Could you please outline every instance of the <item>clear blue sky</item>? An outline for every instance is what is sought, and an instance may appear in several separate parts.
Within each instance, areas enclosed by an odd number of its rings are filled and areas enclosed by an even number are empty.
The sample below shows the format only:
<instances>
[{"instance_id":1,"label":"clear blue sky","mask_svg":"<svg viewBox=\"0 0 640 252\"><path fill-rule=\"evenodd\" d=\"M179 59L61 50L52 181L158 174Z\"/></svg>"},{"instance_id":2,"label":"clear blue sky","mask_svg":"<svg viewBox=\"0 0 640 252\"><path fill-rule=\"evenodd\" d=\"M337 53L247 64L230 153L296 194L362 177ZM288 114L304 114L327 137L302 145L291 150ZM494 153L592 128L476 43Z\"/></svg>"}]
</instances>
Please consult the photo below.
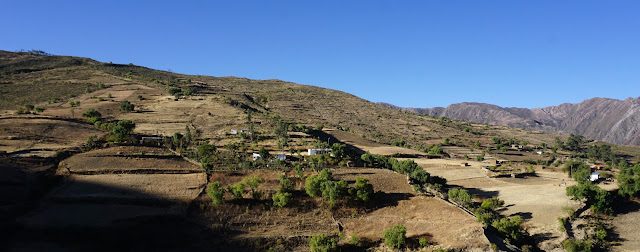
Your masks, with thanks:
<instances>
[{"instance_id":1,"label":"clear blue sky","mask_svg":"<svg viewBox=\"0 0 640 252\"><path fill-rule=\"evenodd\" d=\"M443 106L464 101L485 102L502 106L539 107L579 101L593 97L623 98L640 96L640 1L292 1L0 1L2 27L0 42L0 50L40 49L58 55L83 56L106 62L128 63L181 73L220 76L237 76L258 79L277 79L345 91L374 102L381 101L408 107L424 107Z\"/></svg>"}]
</instances>

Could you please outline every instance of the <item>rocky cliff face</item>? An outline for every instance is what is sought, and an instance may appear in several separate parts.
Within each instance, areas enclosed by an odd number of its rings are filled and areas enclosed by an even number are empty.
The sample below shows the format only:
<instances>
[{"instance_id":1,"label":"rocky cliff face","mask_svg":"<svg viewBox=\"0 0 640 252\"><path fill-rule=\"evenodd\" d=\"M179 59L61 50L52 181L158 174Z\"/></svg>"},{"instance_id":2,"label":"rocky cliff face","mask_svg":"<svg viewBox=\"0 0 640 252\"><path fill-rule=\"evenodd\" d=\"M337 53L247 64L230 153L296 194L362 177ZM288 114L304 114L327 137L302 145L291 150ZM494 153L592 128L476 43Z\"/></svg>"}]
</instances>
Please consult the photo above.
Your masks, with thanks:
<instances>
[{"instance_id":1,"label":"rocky cliff face","mask_svg":"<svg viewBox=\"0 0 640 252\"><path fill-rule=\"evenodd\" d=\"M640 97L622 100L603 98L592 98L576 104L565 103L560 105L534 109L518 108L505 108L494 105L481 103L463 103L453 104L445 108L440 107L430 108L402 108L388 104L381 104L387 107L435 116L442 116L457 120L492 124L558 133L570 133L582 135L586 137L616 144L631 145L640 145Z\"/></svg>"}]
</instances>

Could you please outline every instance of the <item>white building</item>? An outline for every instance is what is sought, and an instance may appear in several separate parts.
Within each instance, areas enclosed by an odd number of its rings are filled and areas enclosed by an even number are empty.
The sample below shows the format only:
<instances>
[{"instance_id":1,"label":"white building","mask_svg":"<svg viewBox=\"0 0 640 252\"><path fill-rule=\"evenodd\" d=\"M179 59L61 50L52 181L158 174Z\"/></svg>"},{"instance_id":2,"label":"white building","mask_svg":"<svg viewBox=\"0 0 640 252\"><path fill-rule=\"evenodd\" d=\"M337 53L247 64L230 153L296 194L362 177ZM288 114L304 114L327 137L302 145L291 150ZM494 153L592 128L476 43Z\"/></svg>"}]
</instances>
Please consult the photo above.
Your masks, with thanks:
<instances>
[{"instance_id":1,"label":"white building","mask_svg":"<svg viewBox=\"0 0 640 252\"><path fill-rule=\"evenodd\" d=\"M310 156L314 155L327 154L331 152L331 149L308 149L308 155Z\"/></svg>"},{"instance_id":2,"label":"white building","mask_svg":"<svg viewBox=\"0 0 640 252\"><path fill-rule=\"evenodd\" d=\"M590 181L594 182L598 180L599 180L599 174L598 172L594 172L592 173L591 173L590 177Z\"/></svg>"},{"instance_id":3,"label":"white building","mask_svg":"<svg viewBox=\"0 0 640 252\"><path fill-rule=\"evenodd\" d=\"M231 135L237 135L238 133L238 131L234 129L233 128L230 132Z\"/></svg>"},{"instance_id":4,"label":"white building","mask_svg":"<svg viewBox=\"0 0 640 252\"><path fill-rule=\"evenodd\" d=\"M279 160L286 160L286 154L279 154L275 157Z\"/></svg>"},{"instance_id":5,"label":"white building","mask_svg":"<svg viewBox=\"0 0 640 252\"><path fill-rule=\"evenodd\" d=\"M262 159L261 155L257 153L253 153L253 161L261 160Z\"/></svg>"}]
</instances>

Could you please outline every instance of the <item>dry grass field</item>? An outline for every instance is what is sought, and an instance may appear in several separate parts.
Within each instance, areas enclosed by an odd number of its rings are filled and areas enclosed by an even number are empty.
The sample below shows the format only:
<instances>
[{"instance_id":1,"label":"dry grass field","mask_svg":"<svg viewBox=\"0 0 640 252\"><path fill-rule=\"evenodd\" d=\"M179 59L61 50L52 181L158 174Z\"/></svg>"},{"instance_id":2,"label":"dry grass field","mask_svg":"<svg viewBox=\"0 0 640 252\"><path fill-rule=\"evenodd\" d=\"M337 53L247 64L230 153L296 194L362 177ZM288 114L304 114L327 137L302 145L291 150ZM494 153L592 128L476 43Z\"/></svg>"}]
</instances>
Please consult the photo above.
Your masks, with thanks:
<instances>
[{"instance_id":1,"label":"dry grass field","mask_svg":"<svg viewBox=\"0 0 640 252\"><path fill-rule=\"evenodd\" d=\"M49 156L55 155L55 151L70 148L82 146L87 140L89 136L94 135L101 136L105 134L91 125L62 120L39 118L30 119L26 118L0 118L0 152L4 151L8 153L16 152L20 152L24 155Z\"/></svg>"},{"instance_id":2,"label":"dry grass field","mask_svg":"<svg viewBox=\"0 0 640 252\"><path fill-rule=\"evenodd\" d=\"M198 196L206 184L206 175L203 173L195 174L113 174L91 175L73 175L69 177L70 181L53 193L53 199L58 200L71 201L78 200L80 201L85 200L94 201L109 200L129 202L142 201L149 199L157 199L188 202Z\"/></svg>"},{"instance_id":3,"label":"dry grass field","mask_svg":"<svg viewBox=\"0 0 640 252\"><path fill-rule=\"evenodd\" d=\"M63 161L61 166L63 173L65 170L75 173L120 173L124 172L157 173L172 173L200 172L202 169L198 166L189 162L167 150L162 148L123 146L116 147L95 150L75 155Z\"/></svg>"}]
</instances>

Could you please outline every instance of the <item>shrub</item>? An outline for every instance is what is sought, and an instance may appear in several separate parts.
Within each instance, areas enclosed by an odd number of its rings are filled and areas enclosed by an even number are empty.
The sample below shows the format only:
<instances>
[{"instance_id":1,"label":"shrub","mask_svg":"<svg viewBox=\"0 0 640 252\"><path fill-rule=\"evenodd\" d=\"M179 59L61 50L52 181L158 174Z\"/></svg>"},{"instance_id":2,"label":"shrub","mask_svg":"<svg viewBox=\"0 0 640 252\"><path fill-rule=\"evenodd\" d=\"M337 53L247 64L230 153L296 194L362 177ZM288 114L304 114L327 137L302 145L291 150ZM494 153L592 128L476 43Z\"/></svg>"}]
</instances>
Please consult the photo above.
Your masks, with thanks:
<instances>
[{"instance_id":1,"label":"shrub","mask_svg":"<svg viewBox=\"0 0 640 252\"><path fill-rule=\"evenodd\" d=\"M134 110L134 105L127 100L123 100L125 101L120 102L119 107L120 105L120 111L128 113Z\"/></svg>"},{"instance_id":2,"label":"shrub","mask_svg":"<svg viewBox=\"0 0 640 252\"><path fill-rule=\"evenodd\" d=\"M585 241L579 241L572 238L565 240L562 245L566 252L586 252L591 251L592 247L592 246L591 242Z\"/></svg>"},{"instance_id":3,"label":"shrub","mask_svg":"<svg viewBox=\"0 0 640 252\"><path fill-rule=\"evenodd\" d=\"M221 183L216 181L208 184L206 192L211 198L214 206L216 206L222 203L225 190L221 187Z\"/></svg>"},{"instance_id":4,"label":"shrub","mask_svg":"<svg viewBox=\"0 0 640 252\"><path fill-rule=\"evenodd\" d=\"M34 109L34 106L30 104L25 104L24 107L26 111L30 111Z\"/></svg>"},{"instance_id":5,"label":"shrub","mask_svg":"<svg viewBox=\"0 0 640 252\"><path fill-rule=\"evenodd\" d=\"M175 87L172 87L168 89L168 93L171 95L175 95L174 96L181 93L183 91L179 88Z\"/></svg>"},{"instance_id":6,"label":"shrub","mask_svg":"<svg viewBox=\"0 0 640 252\"><path fill-rule=\"evenodd\" d=\"M43 107L37 106L35 108L34 106L34 111L40 113L44 111L45 109Z\"/></svg>"},{"instance_id":7,"label":"shrub","mask_svg":"<svg viewBox=\"0 0 640 252\"><path fill-rule=\"evenodd\" d=\"M288 192L280 191L279 191L272 197L273 203L274 201L274 206L282 208L288 204L290 199L292 196L292 194Z\"/></svg>"},{"instance_id":8,"label":"shrub","mask_svg":"<svg viewBox=\"0 0 640 252\"><path fill-rule=\"evenodd\" d=\"M137 98L139 100L144 100L143 96L142 95L138 95Z\"/></svg>"},{"instance_id":9,"label":"shrub","mask_svg":"<svg viewBox=\"0 0 640 252\"><path fill-rule=\"evenodd\" d=\"M430 245L431 245L430 241L423 237L421 239L420 237L418 242L421 247L426 247Z\"/></svg>"},{"instance_id":10,"label":"shrub","mask_svg":"<svg viewBox=\"0 0 640 252\"><path fill-rule=\"evenodd\" d=\"M383 232L383 236L386 245L392 248L401 248L404 243L405 243L406 239L406 227L403 225L397 225L388 229Z\"/></svg>"},{"instance_id":11,"label":"shrub","mask_svg":"<svg viewBox=\"0 0 640 252\"><path fill-rule=\"evenodd\" d=\"M337 244L334 238L330 238L323 234L319 234L321 235L312 236L309 241L310 249L313 252L324 252L335 251L337 247Z\"/></svg>"},{"instance_id":12,"label":"shrub","mask_svg":"<svg viewBox=\"0 0 640 252\"><path fill-rule=\"evenodd\" d=\"M484 152L480 154L481 155L476 156L476 160L479 161L484 161L485 154Z\"/></svg>"},{"instance_id":13,"label":"shrub","mask_svg":"<svg viewBox=\"0 0 640 252\"><path fill-rule=\"evenodd\" d=\"M349 239L350 243L350 244L358 246L360 242L360 240L356 234L352 234L354 235L351 235L350 240Z\"/></svg>"},{"instance_id":14,"label":"shrub","mask_svg":"<svg viewBox=\"0 0 640 252\"><path fill-rule=\"evenodd\" d=\"M316 175L312 175L312 176L307 177L305 181L305 190L307 194L311 197L315 197L319 195L321 193L320 186L322 181Z\"/></svg>"}]
</instances>

